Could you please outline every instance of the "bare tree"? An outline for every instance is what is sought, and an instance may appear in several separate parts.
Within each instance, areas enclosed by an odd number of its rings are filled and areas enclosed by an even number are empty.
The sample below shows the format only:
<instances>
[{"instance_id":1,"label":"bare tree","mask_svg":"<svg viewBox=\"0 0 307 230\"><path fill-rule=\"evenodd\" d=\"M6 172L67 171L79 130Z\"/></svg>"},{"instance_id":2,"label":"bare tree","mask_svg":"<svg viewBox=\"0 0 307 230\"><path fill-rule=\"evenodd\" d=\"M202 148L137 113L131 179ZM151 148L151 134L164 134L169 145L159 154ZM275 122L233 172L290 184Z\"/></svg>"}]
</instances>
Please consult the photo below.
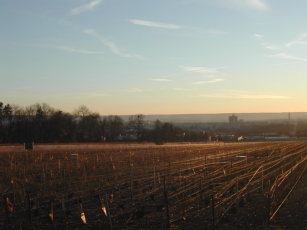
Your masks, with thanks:
<instances>
[{"instance_id":1,"label":"bare tree","mask_svg":"<svg viewBox=\"0 0 307 230\"><path fill-rule=\"evenodd\" d=\"M78 109L74 110L73 114L78 117L84 117L90 114L90 110L84 105L80 105Z\"/></svg>"},{"instance_id":2,"label":"bare tree","mask_svg":"<svg viewBox=\"0 0 307 230\"><path fill-rule=\"evenodd\" d=\"M144 117L146 117L142 114L139 114L135 115L131 115L128 119L128 126L131 131L132 129L133 134L137 136L139 142L140 142L142 135L142 133L144 129Z\"/></svg>"},{"instance_id":3,"label":"bare tree","mask_svg":"<svg viewBox=\"0 0 307 230\"><path fill-rule=\"evenodd\" d=\"M121 135L123 133L124 129L124 122L122 118L118 116L111 115L107 117L105 121L106 121L106 132L107 140L111 141L115 141L117 137Z\"/></svg>"},{"instance_id":4,"label":"bare tree","mask_svg":"<svg viewBox=\"0 0 307 230\"><path fill-rule=\"evenodd\" d=\"M76 118L79 128L79 140L82 141L90 140L93 141L97 140L99 135L99 120L100 116L99 113L95 113L90 111L86 106L82 105L77 109L73 113Z\"/></svg>"},{"instance_id":5,"label":"bare tree","mask_svg":"<svg viewBox=\"0 0 307 230\"><path fill-rule=\"evenodd\" d=\"M83 141L85 136L86 117L86 116L90 115L90 111L85 105L81 105L80 107L73 112L73 114L76 118L78 125L79 123L78 136L80 141Z\"/></svg>"},{"instance_id":6,"label":"bare tree","mask_svg":"<svg viewBox=\"0 0 307 230\"><path fill-rule=\"evenodd\" d=\"M156 120L154 124L155 129L154 130L154 140L156 144L163 144L162 129L163 125L161 121L160 120Z\"/></svg>"},{"instance_id":7,"label":"bare tree","mask_svg":"<svg viewBox=\"0 0 307 230\"><path fill-rule=\"evenodd\" d=\"M3 104L4 103L0 102L0 143L4 142L3 141L3 127L2 123L3 119Z\"/></svg>"},{"instance_id":8,"label":"bare tree","mask_svg":"<svg viewBox=\"0 0 307 230\"><path fill-rule=\"evenodd\" d=\"M51 116L54 112L55 114L55 109L51 107L50 106L50 105L46 103L42 103L41 108L44 113L46 116Z\"/></svg>"},{"instance_id":9,"label":"bare tree","mask_svg":"<svg viewBox=\"0 0 307 230\"><path fill-rule=\"evenodd\" d=\"M8 142L8 144L11 140L11 133L12 127L13 113L12 106L11 108L10 104L6 104L8 105L5 105L2 111L2 123L3 121L2 128L3 128L5 133L4 137L6 138L6 142Z\"/></svg>"}]
</instances>

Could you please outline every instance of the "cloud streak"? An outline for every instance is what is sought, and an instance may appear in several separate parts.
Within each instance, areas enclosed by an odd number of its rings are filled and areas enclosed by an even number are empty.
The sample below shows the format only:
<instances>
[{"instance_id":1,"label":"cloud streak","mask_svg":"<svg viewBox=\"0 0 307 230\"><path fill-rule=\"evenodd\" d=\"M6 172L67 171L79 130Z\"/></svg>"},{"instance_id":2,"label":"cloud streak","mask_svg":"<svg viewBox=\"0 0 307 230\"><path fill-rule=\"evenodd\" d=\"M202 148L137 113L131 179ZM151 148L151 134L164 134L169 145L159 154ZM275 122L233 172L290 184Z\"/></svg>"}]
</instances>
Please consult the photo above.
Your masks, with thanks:
<instances>
[{"instance_id":1,"label":"cloud streak","mask_svg":"<svg viewBox=\"0 0 307 230\"><path fill-rule=\"evenodd\" d=\"M255 9L262 10L267 10L268 8L268 6L263 2L265 1L259 0L247 0L247 2L249 5L251 7Z\"/></svg>"},{"instance_id":2,"label":"cloud streak","mask_svg":"<svg viewBox=\"0 0 307 230\"><path fill-rule=\"evenodd\" d=\"M220 35L224 35L228 34L228 32L217 30L206 30L207 33L212 34Z\"/></svg>"},{"instance_id":3,"label":"cloud streak","mask_svg":"<svg viewBox=\"0 0 307 230\"><path fill-rule=\"evenodd\" d=\"M181 91L186 91L195 90L195 89L181 88L174 88L174 90Z\"/></svg>"},{"instance_id":4,"label":"cloud streak","mask_svg":"<svg viewBox=\"0 0 307 230\"><path fill-rule=\"evenodd\" d=\"M202 84L213 83L222 81L225 79L221 79L217 78L215 79L203 81L195 82L192 84L199 84L197 85Z\"/></svg>"},{"instance_id":5,"label":"cloud streak","mask_svg":"<svg viewBox=\"0 0 307 230\"><path fill-rule=\"evenodd\" d=\"M265 11L269 9L268 5L266 4L264 0L214 0L216 1L211 1L222 6L226 5L227 6L231 5L232 6L241 7L245 8L248 7L257 10ZM185 0L180 4L187 4L196 2L200 2L202 0Z\"/></svg>"},{"instance_id":6,"label":"cloud streak","mask_svg":"<svg viewBox=\"0 0 307 230\"><path fill-rule=\"evenodd\" d=\"M129 93L133 93L141 92L145 91L139 88L135 88L128 90Z\"/></svg>"},{"instance_id":7,"label":"cloud streak","mask_svg":"<svg viewBox=\"0 0 307 230\"><path fill-rule=\"evenodd\" d=\"M263 11L267 11L269 8L267 4L266 4L264 0L221 0L222 3L227 4L231 3L236 5L237 7L250 8L257 10Z\"/></svg>"},{"instance_id":8,"label":"cloud streak","mask_svg":"<svg viewBox=\"0 0 307 230\"><path fill-rule=\"evenodd\" d=\"M11 42L6 42L9 44L21 46L25 46L31 47L47 49L55 49L70 52L85 54L103 54L106 52L88 51L90 50L77 49L67 46L58 46L52 45L54 46L48 45L42 45L26 44Z\"/></svg>"},{"instance_id":9,"label":"cloud streak","mask_svg":"<svg viewBox=\"0 0 307 230\"><path fill-rule=\"evenodd\" d=\"M92 94L89 96L94 97L99 97L112 96L109 94L103 94L95 93L97 94Z\"/></svg>"},{"instance_id":10,"label":"cloud streak","mask_svg":"<svg viewBox=\"0 0 307 230\"><path fill-rule=\"evenodd\" d=\"M291 46L299 44L302 45L307 45L307 33L303 33L305 34L299 35L301 36L297 39L291 42L287 43L286 44L287 47L291 47Z\"/></svg>"},{"instance_id":11,"label":"cloud streak","mask_svg":"<svg viewBox=\"0 0 307 230\"><path fill-rule=\"evenodd\" d=\"M144 59L144 57L140 55L136 54L130 54L121 52L115 43L104 38L104 37L97 35L95 31L94 30L86 29L87 30L83 30L83 33L87 34L97 39L98 39L106 46L115 54L121 56L121 57L134 58Z\"/></svg>"},{"instance_id":12,"label":"cloud streak","mask_svg":"<svg viewBox=\"0 0 307 230\"><path fill-rule=\"evenodd\" d=\"M278 95L262 94L255 94L249 93L245 92L247 93L219 93L205 94L201 94L194 97L214 98L218 98L241 99L287 99L291 97Z\"/></svg>"},{"instance_id":13,"label":"cloud streak","mask_svg":"<svg viewBox=\"0 0 307 230\"><path fill-rule=\"evenodd\" d=\"M230 66L226 66L217 68L197 67L193 66L180 66L184 71L199 74L205 74L206 80L202 80L195 82L191 83L193 84L200 85L204 84L213 83L224 81L224 79L219 77L215 77L215 75L219 75L218 71L216 70L220 69L227 68Z\"/></svg>"},{"instance_id":14,"label":"cloud streak","mask_svg":"<svg viewBox=\"0 0 307 230\"><path fill-rule=\"evenodd\" d=\"M77 53L86 54L102 54L106 52L98 52L85 50L79 49L75 49L70 47L58 46L54 46L53 48L65 51Z\"/></svg>"},{"instance_id":15,"label":"cloud streak","mask_svg":"<svg viewBox=\"0 0 307 230\"><path fill-rule=\"evenodd\" d=\"M302 61L298 62L294 62L280 63L276 64L264 65L267 66L274 66L289 65L296 64L305 63Z\"/></svg>"},{"instance_id":16,"label":"cloud streak","mask_svg":"<svg viewBox=\"0 0 307 230\"><path fill-rule=\"evenodd\" d=\"M215 73L217 72L216 69L212 69L204 67L198 67L184 66L180 66L183 70L188 72L203 73Z\"/></svg>"},{"instance_id":17,"label":"cloud streak","mask_svg":"<svg viewBox=\"0 0 307 230\"><path fill-rule=\"evenodd\" d=\"M148 79L152 81L165 82L169 82L173 80L168 79Z\"/></svg>"},{"instance_id":18,"label":"cloud streak","mask_svg":"<svg viewBox=\"0 0 307 230\"><path fill-rule=\"evenodd\" d=\"M216 73L218 72L217 70L219 69L228 68L231 66L227 66L215 68L198 67L186 66L180 66L183 70L188 72L203 73L209 73L214 74L212 73Z\"/></svg>"},{"instance_id":19,"label":"cloud streak","mask_svg":"<svg viewBox=\"0 0 307 230\"><path fill-rule=\"evenodd\" d=\"M217 68L197 67L189 66L180 66L184 71L188 72L192 72L198 74L198 73L203 74L205 74L206 80L202 80L195 82L191 83L193 84L200 85L204 84L215 83L219 82L224 81L224 79L215 77L215 75L219 75L218 71L216 70L220 69L227 68L230 66L226 66Z\"/></svg>"},{"instance_id":20,"label":"cloud streak","mask_svg":"<svg viewBox=\"0 0 307 230\"><path fill-rule=\"evenodd\" d=\"M262 38L264 36L259 34L255 34L251 36L253 37L259 39L257 38Z\"/></svg>"},{"instance_id":21,"label":"cloud streak","mask_svg":"<svg viewBox=\"0 0 307 230\"><path fill-rule=\"evenodd\" d=\"M171 24L161 23L150 21L141 20L131 19L130 22L136 25L138 25L150 27L154 27L166 29L179 29L182 28L178 25Z\"/></svg>"},{"instance_id":22,"label":"cloud streak","mask_svg":"<svg viewBox=\"0 0 307 230\"><path fill-rule=\"evenodd\" d=\"M270 45L263 40L264 36L259 34L254 34L252 37L260 41L260 45L266 48L266 49L273 50L279 50L280 48L279 46L275 45Z\"/></svg>"},{"instance_id":23,"label":"cloud streak","mask_svg":"<svg viewBox=\"0 0 307 230\"><path fill-rule=\"evenodd\" d=\"M274 45L269 45L267 46L264 47L271 50L279 50L280 48L278 46Z\"/></svg>"},{"instance_id":24,"label":"cloud streak","mask_svg":"<svg viewBox=\"0 0 307 230\"><path fill-rule=\"evenodd\" d=\"M77 15L86 11L92 10L93 9L101 3L101 0L95 0L87 4L71 9L71 14L73 15Z\"/></svg>"},{"instance_id":25,"label":"cloud streak","mask_svg":"<svg viewBox=\"0 0 307 230\"><path fill-rule=\"evenodd\" d=\"M298 57L296 56L284 53L278 53L280 54L270 55L266 56L268 57L272 57L284 59L289 59L299 61L307 61L307 58Z\"/></svg>"}]
</instances>

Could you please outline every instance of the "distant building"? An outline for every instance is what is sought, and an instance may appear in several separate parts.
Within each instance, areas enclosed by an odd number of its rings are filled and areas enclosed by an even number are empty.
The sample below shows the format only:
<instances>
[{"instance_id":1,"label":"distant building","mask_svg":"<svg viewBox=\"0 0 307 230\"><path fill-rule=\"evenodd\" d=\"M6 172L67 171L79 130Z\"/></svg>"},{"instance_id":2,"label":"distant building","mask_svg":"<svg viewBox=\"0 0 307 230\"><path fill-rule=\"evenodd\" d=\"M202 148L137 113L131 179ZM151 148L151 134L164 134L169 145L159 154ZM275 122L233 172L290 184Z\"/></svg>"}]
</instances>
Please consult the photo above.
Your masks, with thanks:
<instances>
[{"instance_id":1,"label":"distant building","mask_svg":"<svg viewBox=\"0 0 307 230\"><path fill-rule=\"evenodd\" d=\"M235 117L234 113L232 116L229 116L229 123L233 124L238 122L238 119L236 115Z\"/></svg>"},{"instance_id":2,"label":"distant building","mask_svg":"<svg viewBox=\"0 0 307 230\"><path fill-rule=\"evenodd\" d=\"M280 135L278 133L272 132L270 133L263 133L263 136L266 137L277 137Z\"/></svg>"}]
</instances>

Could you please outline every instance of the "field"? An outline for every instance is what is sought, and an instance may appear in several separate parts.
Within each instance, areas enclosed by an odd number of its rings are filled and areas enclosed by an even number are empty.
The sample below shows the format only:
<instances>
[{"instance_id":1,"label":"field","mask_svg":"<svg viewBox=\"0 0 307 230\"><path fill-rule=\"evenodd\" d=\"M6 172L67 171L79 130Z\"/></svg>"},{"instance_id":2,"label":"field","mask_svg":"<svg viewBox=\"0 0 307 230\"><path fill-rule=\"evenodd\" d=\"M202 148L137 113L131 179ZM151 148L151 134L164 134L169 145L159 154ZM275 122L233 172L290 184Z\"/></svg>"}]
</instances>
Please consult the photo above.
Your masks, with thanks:
<instances>
[{"instance_id":1,"label":"field","mask_svg":"<svg viewBox=\"0 0 307 230\"><path fill-rule=\"evenodd\" d=\"M139 144L42 145L36 145L33 151L25 151L22 146L0 146L0 192L2 196L0 203L0 229L167 229L279 229L307 229L307 200L306 196L307 184L307 142L288 142L228 143L192 144L184 143L157 145L151 143Z\"/></svg>"}]
</instances>

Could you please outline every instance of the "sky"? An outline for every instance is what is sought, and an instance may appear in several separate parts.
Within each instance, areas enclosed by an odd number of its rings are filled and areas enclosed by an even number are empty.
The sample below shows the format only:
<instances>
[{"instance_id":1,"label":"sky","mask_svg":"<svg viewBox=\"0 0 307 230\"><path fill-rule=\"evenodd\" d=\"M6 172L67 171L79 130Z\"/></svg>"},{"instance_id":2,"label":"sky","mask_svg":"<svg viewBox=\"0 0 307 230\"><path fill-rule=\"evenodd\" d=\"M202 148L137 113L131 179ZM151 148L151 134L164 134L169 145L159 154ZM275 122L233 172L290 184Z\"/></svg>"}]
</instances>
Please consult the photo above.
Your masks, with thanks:
<instances>
[{"instance_id":1,"label":"sky","mask_svg":"<svg viewBox=\"0 0 307 230\"><path fill-rule=\"evenodd\" d=\"M54 0L50 1L34 0L0 0L0 101L25 107L35 103L47 103L52 107L70 112L84 104L92 111L102 115L159 114L188 114L282 112L306 112L307 96L307 0L136 0Z\"/></svg>"}]
</instances>

